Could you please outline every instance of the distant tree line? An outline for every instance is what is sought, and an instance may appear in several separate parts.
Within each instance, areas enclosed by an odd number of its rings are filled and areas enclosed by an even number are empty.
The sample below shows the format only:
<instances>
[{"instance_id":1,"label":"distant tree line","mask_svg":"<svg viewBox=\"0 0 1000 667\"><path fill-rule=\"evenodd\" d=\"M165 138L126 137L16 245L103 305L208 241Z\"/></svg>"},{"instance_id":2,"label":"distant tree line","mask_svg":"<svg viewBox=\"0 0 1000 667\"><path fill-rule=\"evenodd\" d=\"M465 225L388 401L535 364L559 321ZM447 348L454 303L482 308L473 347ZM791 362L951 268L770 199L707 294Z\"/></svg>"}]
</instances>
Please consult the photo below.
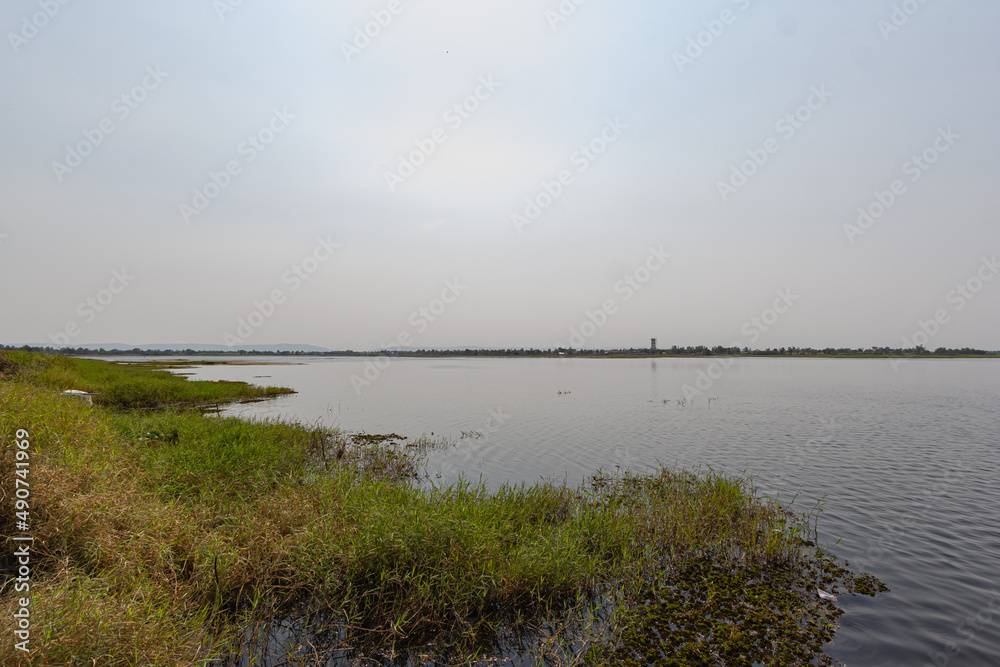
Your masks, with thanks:
<instances>
[{"instance_id":1,"label":"distant tree line","mask_svg":"<svg viewBox=\"0 0 1000 667\"><path fill-rule=\"evenodd\" d=\"M1000 351L991 351L968 348L952 349L941 347L932 351L920 346L909 348L874 347L864 348L833 348L789 347L758 349L752 349L747 347L705 346L669 347L654 350L638 348L615 350L576 350L559 348L556 353L574 356L663 356L692 357L731 356L830 357L887 357L940 356L950 357L969 356L1000 356Z\"/></svg>"},{"instance_id":2,"label":"distant tree line","mask_svg":"<svg viewBox=\"0 0 1000 667\"><path fill-rule=\"evenodd\" d=\"M920 346L913 348L870 347L866 348L834 348L788 347L759 349L719 346L697 346L658 348L654 351L647 348L596 349L551 348L546 349L530 348L489 349L407 350L356 351L350 350L320 352L310 351L277 351L227 350L201 351L188 348L182 350L104 349L60 347L14 346L0 345L0 350L19 350L73 356L90 355L113 356L221 356L327 357L332 356L355 357L393 356L402 357L439 357L443 356L482 357L545 357L566 356L589 357L626 357L630 356L685 357L737 356L756 357L918 357L922 356L953 357L987 357L1000 356L1000 351L987 351L966 347L953 349L941 347L932 351Z\"/></svg>"}]
</instances>

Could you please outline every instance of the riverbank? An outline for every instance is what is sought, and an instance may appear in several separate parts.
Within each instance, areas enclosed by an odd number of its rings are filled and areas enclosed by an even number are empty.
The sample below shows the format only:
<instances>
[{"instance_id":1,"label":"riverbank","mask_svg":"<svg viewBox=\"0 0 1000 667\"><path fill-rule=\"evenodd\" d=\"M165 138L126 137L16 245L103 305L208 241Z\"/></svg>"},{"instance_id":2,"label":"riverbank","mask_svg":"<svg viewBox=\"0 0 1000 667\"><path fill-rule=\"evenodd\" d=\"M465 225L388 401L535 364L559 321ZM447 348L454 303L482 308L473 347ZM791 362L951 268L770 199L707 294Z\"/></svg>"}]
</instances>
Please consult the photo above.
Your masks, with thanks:
<instances>
[{"instance_id":1,"label":"riverbank","mask_svg":"<svg viewBox=\"0 0 1000 667\"><path fill-rule=\"evenodd\" d=\"M272 621L285 618L331 619L338 631L321 636L315 625L285 645L306 662L305 641L331 656L384 655L412 650L441 662L517 651L567 664L808 664L833 636L839 609L816 591L875 593L879 582L849 573L812 543L809 523L756 496L749 480L665 469L643 477L596 474L584 488L553 484L488 489L463 482L443 489L420 482L421 454L398 437L356 436L317 426L205 416L198 408L228 400L256 400L283 392L237 383L190 382L161 371L83 360L4 353L0 360L1 522L3 535L15 536L13 473L18 429L30 434L32 570L31 664L171 664L244 655ZM66 388L98 393L95 406L58 394ZM30 664L6 641L0 651L4 664ZM0 602L12 614L19 600L7 581Z\"/></svg>"}]
</instances>

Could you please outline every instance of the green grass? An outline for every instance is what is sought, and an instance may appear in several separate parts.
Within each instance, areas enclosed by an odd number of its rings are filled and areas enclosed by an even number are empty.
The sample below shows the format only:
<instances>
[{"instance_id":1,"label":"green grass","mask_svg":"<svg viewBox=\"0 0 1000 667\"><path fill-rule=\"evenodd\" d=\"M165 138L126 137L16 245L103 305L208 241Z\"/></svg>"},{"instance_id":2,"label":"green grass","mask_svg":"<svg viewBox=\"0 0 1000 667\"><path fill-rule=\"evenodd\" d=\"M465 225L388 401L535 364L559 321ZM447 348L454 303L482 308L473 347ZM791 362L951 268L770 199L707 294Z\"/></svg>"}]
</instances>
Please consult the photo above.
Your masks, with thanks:
<instances>
[{"instance_id":1,"label":"green grass","mask_svg":"<svg viewBox=\"0 0 1000 667\"><path fill-rule=\"evenodd\" d=\"M168 405L195 405L204 406L235 401L258 400L293 392L289 388L259 387L239 382L190 382L165 370L150 369L139 365L121 365L98 360L79 359L22 352L6 352L1 355L7 360L0 365L0 375L17 376L23 382L60 391L74 389L97 394L94 399L99 404L121 409L159 408Z\"/></svg>"},{"instance_id":2,"label":"green grass","mask_svg":"<svg viewBox=\"0 0 1000 667\"><path fill-rule=\"evenodd\" d=\"M84 361L0 357L0 430L0 470L12 470L14 433L25 428L31 435L31 459L34 609L31 664L177 665L248 653L244 645L277 618L297 617L334 622L350 649L338 649L346 657L410 651L462 663L520 641L526 651L551 664L749 664L747 655L766 665L810 664L831 635L838 609L816 598L815 588L878 589L878 581L858 580L810 542L808 525L773 503L755 498L749 480L663 469L647 476L596 476L583 488L551 483L493 489L463 481L446 487L418 484L420 452L391 436L350 436L328 428L275 421L240 421L178 408L180 397L205 396L205 389L172 390L175 406L150 411L93 406L54 394L71 378L75 388L105 389L121 380L159 382L163 379L131 368L93 366ZM12 475L0 476L0 535L13 534ZM4 641L0 664L30 664ZM4 613L12 613L16 598L8 584L0 596ZM315 625L300 637L322 650L322 632Z\"/></svg>"},{"instance_id":3,"label":"green grass","mask_svg":"<svg viewBox=\"0 0 1000 667\"><path fill-rule=\"evenodd\" d=\"M330 435L321 429L305 429L299 426L275 421L247 421L231 418L207 418L196 412L172 409L167 411L113 414L108 419L123 437L141 443L141 464L161 498L208 502L217 496L236 499L251 499L270 489L275 482L303 472L309 453Z\"/></svg>"}]
</instances>

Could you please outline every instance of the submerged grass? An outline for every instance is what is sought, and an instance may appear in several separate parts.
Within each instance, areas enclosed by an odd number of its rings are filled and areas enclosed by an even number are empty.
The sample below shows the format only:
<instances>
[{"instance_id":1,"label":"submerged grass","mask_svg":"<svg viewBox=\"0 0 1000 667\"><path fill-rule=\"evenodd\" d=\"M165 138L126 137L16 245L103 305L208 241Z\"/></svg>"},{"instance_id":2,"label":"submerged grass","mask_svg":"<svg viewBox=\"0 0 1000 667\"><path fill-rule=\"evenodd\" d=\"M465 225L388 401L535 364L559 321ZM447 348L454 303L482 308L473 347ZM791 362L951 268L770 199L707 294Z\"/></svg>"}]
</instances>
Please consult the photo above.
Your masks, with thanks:
<instances>
[{"instance_id":1,"label":"submerged grass","mask_svg":"<svg viewBox=\"0 0 1000 667\"><path fill-rule=\"evenodd\" d=\"M831 636L839 609L816 597L816 587L854 589L855 579L809 540L808 525L773 503L755 498L749 480L665 469L643 476L598 474L580 489L556 483L490 488L463 480L448 486L418 485L419 454L395 436L348 435L323 427L272 421L240 421L178 408L180 402L245 398L247 385L171 388L156 410L111 409L57 396L51 389L78 388L100 391L125 380L159 386L162 377L95 361L0 356L1 470L14 470L12 443L19 428L32 434L31 501L33 628L30 656L0 645L0 662L7 664L161 665L213 660L262 664L267 650L247 651L277 618L303 619L304 633L280 664L319 664L333 656L347 662L364 654L382 664L424 664L421 659L463 664L504 651L519 651L547 664L811 664ZM13 535L12 474L0 475L0 535ZM17 601L9 581L4 581L0 605L11 614ZM873 593L881 584L865 578L859 589Z\"/></svg>"}]
</instances>

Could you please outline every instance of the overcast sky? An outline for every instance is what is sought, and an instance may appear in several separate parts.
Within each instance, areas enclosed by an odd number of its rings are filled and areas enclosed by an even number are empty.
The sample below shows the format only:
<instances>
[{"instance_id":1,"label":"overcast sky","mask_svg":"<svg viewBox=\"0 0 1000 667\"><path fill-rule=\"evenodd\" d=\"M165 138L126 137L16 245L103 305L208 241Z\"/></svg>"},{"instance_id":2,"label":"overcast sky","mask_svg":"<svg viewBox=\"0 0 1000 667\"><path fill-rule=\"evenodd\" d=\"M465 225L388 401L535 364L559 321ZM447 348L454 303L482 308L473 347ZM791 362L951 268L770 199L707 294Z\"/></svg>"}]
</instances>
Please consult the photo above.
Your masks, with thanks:
<instances>
[{"instance_id":1,"label":"overcast sky","mask_svg":"<svg viewBox=\"0 0 1000 667\"><path fill-rule=\"evenodd\" d=\"M0 277L0 343L306 343L336 349L376 349L401 338L416 346L560 346L574 339L590 347L711 344L767 346L899 346L924 327L929 346L1000 348L1000 279L992 260L1000 253L998 181L1000 146L1000 4L989 0L668 1L382 0L343 3L253 0L109 2L6 0L0 9Z\"/></svg>"}]
</instances>

